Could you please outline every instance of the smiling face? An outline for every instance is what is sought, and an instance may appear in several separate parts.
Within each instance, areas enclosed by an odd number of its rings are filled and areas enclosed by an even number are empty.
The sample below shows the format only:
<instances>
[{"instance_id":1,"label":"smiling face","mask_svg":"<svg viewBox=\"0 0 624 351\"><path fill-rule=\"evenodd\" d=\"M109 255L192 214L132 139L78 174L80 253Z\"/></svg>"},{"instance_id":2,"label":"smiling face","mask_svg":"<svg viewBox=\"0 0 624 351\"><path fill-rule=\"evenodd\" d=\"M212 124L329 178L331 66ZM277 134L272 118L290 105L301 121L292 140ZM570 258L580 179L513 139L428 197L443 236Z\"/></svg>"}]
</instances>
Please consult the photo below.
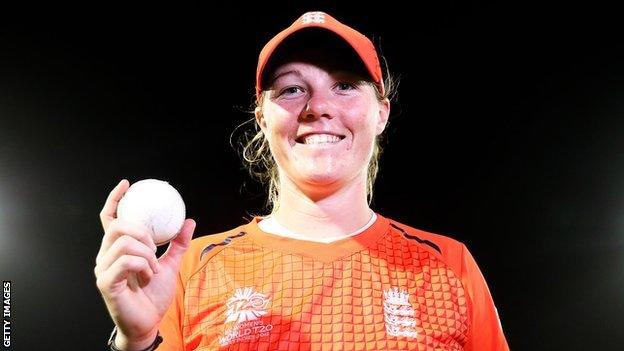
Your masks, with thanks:
<instances>
[{"instance_id":1,"label":"smiling face","mask_svg":"<svg viewBox=\"0 0 624 351\"><path fill-rule=\"evenodd\" d=\"M349 64L338 65L326 51L311 51L307 50L291 57L273 69L268 77L270 84L264 95L261 107L257 111L257 120L268 142L273 156L278 166L281 185L292 184L311 196L323 195L350 184L361 184L364 192L369 165L376 136L382 132L386 124L389 111L389 101L378 101L374 86L360 73L355 73Z\"/></svg>"}]
</instances>

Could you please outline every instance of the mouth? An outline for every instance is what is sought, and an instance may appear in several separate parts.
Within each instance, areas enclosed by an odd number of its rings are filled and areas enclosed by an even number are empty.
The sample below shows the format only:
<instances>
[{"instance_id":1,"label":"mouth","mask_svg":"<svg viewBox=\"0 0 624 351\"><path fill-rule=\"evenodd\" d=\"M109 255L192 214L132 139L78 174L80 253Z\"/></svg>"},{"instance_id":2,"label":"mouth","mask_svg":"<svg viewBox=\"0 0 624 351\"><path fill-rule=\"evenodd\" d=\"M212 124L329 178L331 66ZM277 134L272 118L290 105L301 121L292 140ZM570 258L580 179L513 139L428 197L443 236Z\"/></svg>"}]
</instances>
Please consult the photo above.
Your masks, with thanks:
<instances>
[{"instance_id":1,"label":"mouth","mask_svg":"<svg viewBox=\"0 0 624 351\"><path fill-rule=\"evenodd\" d=\"M313 133L309 134L306 134L299 137L294 140L300 144L311 145L330 144L334 144L339 142L346 137L343 135L339 135L320 133Z\"/></svg>"}]
</instances>

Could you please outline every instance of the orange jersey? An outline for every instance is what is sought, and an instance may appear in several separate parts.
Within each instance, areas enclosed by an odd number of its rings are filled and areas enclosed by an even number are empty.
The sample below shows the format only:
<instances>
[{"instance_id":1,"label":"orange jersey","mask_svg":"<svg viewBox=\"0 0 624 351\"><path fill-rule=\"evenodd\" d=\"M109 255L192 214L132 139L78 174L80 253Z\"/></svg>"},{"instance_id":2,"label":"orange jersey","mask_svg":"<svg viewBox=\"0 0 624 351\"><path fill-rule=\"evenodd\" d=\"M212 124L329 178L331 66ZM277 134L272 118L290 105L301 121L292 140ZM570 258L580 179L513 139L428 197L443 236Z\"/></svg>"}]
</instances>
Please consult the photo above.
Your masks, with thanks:
<instances>
[{"instance_id":1,"label":"orange jersey","mask_svg":"<svg viewBox=\"0 0 624 351\"><path fill-rule=\"evenodd\" d=\"M479 268L464 245L450 238L418 230L379 216L374 224L358 235L328 244L291 239L262 232L258 226L259 218L228 232L194 239L183 259L175 298L160 325L160 331L165 340L157 350L441 350L509 350L492 299Z\"/></svg>"}]
</instances>

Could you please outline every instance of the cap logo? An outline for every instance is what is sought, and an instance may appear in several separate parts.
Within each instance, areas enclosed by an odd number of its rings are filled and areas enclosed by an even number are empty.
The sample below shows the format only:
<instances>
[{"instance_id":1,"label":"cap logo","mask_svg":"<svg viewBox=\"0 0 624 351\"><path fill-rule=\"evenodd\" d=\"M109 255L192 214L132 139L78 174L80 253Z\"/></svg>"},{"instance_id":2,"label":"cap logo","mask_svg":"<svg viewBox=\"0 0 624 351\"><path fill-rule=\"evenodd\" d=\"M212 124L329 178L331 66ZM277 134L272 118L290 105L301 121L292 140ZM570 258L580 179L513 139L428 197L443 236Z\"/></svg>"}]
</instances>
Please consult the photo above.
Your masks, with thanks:
<instances>
[{"instance_id":1,"label":"cap logo","mask_svg":"<svg viewBox=\"0 0 624 351\"><path fill-rule=\"evenodd\" d=\"M303 15L301 19L302 20L302 24L319 23L325 23L325 13L321 12L308 12Z\"/></svg>"}]
</instances>

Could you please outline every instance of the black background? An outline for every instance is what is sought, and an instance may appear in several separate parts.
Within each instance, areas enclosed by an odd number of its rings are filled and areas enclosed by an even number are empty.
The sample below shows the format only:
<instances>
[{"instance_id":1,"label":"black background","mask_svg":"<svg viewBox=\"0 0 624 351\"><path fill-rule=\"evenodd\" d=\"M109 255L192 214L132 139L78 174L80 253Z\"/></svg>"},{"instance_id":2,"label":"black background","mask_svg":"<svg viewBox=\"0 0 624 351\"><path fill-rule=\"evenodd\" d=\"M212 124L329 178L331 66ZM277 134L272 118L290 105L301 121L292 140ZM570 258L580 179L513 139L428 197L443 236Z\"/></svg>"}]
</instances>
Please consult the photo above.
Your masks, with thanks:
<instances>
[{"instance_id":1,"label":"black background","mask_svg":"<svg viewBox=\"0 0 624 351\"><path fill-rule=\"evenodd\" d=\"M93 267L102 234L98 214L110 189L121 179L165 178L183 194L189 215L199 223L195 237L229 229L262 212L263 197L260 186L248 178L229 142L233 129L252 115L245 113L251 104L257 55L267 39L308 10L323 10L374 38L401 84L387 132L388 140L372 206L377 212L419 228L452 236L466 243L479 263L492 291L512 350L582 350L613 349L623 344L624 246L624 60L621 22L617 8L596 4L504 2L439 2L422 4L302 3L135 5L104 3L98 5L39 7L3 10L0 26L0 272L3 280L12 280L12 338L14 350L102 349L113 325L96 288Z\"/></svg>"}]
</instances>

